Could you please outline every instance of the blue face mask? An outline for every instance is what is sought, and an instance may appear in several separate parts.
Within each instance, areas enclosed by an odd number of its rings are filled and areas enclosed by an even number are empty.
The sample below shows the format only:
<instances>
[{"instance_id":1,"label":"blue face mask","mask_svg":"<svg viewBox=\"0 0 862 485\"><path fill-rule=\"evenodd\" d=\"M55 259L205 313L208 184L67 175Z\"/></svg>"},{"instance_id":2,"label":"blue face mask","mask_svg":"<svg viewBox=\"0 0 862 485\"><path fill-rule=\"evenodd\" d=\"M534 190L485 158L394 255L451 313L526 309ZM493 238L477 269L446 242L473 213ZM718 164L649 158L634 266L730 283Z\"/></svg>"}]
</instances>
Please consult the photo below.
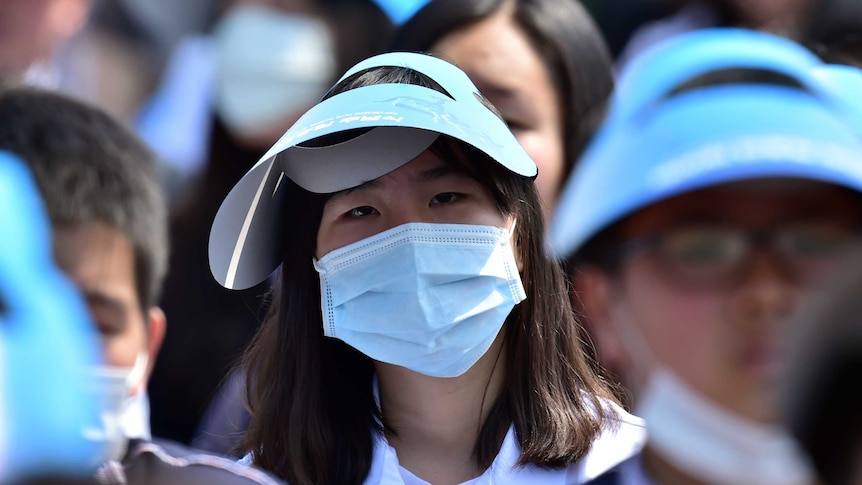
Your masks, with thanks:
<instances>
[{"instance_id":1,"label":"blue face mask","mask_svg":"<svg viewBox=\"0 0 862 485\"><path fill-rule=\"evenodd\" d=\"M342 340L374 360L396 365L433 377L454 377L465 373L489 349L513 307L526 298L510 243L511 231L497 227L457 224L408 223L391 229L328 253L314 264L320 276L324 335Z\"/></svg>"}]
</instances>

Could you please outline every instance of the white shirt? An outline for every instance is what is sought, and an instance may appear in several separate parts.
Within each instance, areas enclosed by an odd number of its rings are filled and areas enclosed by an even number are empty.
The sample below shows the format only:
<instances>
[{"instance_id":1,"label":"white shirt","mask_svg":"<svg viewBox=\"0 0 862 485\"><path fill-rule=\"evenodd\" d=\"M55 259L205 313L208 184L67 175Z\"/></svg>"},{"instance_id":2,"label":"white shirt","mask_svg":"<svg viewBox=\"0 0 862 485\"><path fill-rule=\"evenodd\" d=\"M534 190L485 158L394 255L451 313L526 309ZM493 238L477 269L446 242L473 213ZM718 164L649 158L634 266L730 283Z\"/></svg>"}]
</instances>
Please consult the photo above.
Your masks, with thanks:
<instances>
[{"instance_id":1,"label":"white shirt","mask_svg":"<svg viewBox=\"0 0 862 485\"><path fill-rule=\"evenodd\" d=\"M646 441L646 428L642 419L627 412L615 404L608 402L608 407L618 415L619 426L614 429L605 431L597 438L588 454L578 462L563 469L548 469L532 465L521 467L515 466L520 455L520 448L512 427L507 432L498 455L487 470L480 476L464 482L458 485L579 485L597 477L604 472L639 453ZM378 436L375 440L371 468L363 485L431 485L400 465L395 449L389 445L384 436ZM238 462L251 466L253 457L249 453Z\"/></svg>"},{"instance_id":2,"label":"white shirt","mask_svg":"<svg viewBox=\"0 0 862 485\"><path fill-rule=\"evenodd\" d=\"M603 432L594 443L590 452L580 461L564 469L548 469L532 465L521 467L515 466L520 455L520 449L513 428L510 428L503 442L499 453L489 468L481 476L464 482L459 485L574 485L586 482L639 452L646 439L645 427L641 419L626 412L614 404L609 405L618 414L620 422L618 429ZM395 449L390 446L383 436L376 439L370 473L363 484L368 485L431 485L400 466Z\"/></svg>"}]
</instances>

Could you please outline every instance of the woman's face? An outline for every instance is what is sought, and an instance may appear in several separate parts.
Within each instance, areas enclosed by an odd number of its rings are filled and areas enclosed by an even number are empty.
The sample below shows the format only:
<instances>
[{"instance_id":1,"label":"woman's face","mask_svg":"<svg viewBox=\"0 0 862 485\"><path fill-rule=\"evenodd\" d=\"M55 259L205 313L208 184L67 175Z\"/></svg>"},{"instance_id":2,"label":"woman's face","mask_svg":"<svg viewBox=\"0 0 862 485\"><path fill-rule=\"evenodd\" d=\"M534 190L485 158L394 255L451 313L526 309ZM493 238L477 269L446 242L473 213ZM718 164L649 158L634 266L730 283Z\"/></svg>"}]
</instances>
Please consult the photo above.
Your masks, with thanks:
<instances>
[{"instance_id":1,"label":"woman's face","mask_svg":"<svg viewBox=\"0 0 862 485\"><path fill-rule=\"evenodd\" d=\"M317 237L316 258L320 258L331 251L403 224L415 222L467 224L507 227L511 224L500 211L490 190L468 175L457 164L446 161L427 150L416 158L397 169L372 181L338 193L329 199L325 205Z\"/></svg>"},{"instance_id":2,"label":"woman's face","mask_svg":"<svg viewBox=\"0 0 862 485\"><path fill-rule=\"evenodd\" d=\"M512 6L508 5L492 16L476 24L451 32L440 39L430 48L433 53L451 61L465 71L484 96L496 106L517 139L540 168L536 183L543 204L546 221L552 212L564 174L565 156L563 117L559 95L553 85L546 67L523 33L512 20Z\"/></svg>"}]
</instances>

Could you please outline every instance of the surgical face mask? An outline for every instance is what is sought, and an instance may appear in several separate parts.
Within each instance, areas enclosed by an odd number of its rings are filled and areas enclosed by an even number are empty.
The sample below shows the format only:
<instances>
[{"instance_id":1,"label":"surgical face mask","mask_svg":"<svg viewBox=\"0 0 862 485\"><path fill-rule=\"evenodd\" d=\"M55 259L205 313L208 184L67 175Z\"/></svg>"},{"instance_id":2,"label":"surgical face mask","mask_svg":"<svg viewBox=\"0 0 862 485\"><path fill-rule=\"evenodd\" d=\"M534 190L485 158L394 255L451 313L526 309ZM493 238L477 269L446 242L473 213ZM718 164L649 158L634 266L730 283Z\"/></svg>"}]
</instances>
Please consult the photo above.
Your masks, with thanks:
<instances>
[{"instance_id":1,"label":"surgical face mask","mask_svg":"<svg viewBox=\"0 0 862 485\"><path fill-rule=\"evenodd\" d=\"M131 436L126 433L130 430L140 428L138 409L139 400L144 393L142 389L135 397L131 395L132 391L142 383L148 362L148 353L140 352L133 367L101 366L91 369L89 373L92 380L94 390L104 401L105 405L102 410L99 423L84 428L83 433L86 439L104 444L105 456L99 457L99 461L120 460L125 453L128 440Z\"/></svg>"},{"instance_id":2,"label":"surgical face mask","mask_svg":"<svg viewBox=\"0 0 862 485\"><path fill-rule=\"evenodd\" d=\"M789 434L779 426L761 424L738 415L709 400L684 382L671 370L662 365L647 344L631 312L616 306L612 316L623 344L633 358L635 367L649 369L646 384L639 395L635 413L645 420L648 436L648 445L675 468L691 476L713 485L775 485L805 485L814 483L814 476L810 462Z\"/></svg>"},{"instance_id":3,"label":"surgical face mask","mask_svg":"<svg viewBox=\"0 0 862 485\"><path fill-rule=\"evenodd\" d=\"M757 485L805 485L814 483L814 476L810 462L789 434L778 426L765 425L742 418L705 399L668 370L661 368L654 370L636 413L646 421L650 445L663 457L680 470L715 485L734 485L738 484Z\"/></svg>"},{"instance_id":4,"label":"surgical face mask","mask_svg":"<svg viewBox=\"0 0 862 485\"><path fill-rule=\"evenodd\" d=\"M328 253L314 264L320 278L324 335L339 339L375 360L404 367L432 377L453 377L461 375L474 365L490 347L513 307L526 298L510 242L511 230L488 226L453 224L408 223Z\"/></svg>"},{"instance_id":5,"label":"surgical face mask","mask_svg":"<svg viewBox=\"0 0 862 485\"><path fill-rule=\"evenodd\" d=\"M214 30L216 49L216 108L223 122L232 130L243 135L266 134L277 123L304 110L319 100L329 86L335 73L334 42L326 24L312 17L286 13L265 6L246 5L237 7L228 12Z\"/></svg>"}]
</instances>

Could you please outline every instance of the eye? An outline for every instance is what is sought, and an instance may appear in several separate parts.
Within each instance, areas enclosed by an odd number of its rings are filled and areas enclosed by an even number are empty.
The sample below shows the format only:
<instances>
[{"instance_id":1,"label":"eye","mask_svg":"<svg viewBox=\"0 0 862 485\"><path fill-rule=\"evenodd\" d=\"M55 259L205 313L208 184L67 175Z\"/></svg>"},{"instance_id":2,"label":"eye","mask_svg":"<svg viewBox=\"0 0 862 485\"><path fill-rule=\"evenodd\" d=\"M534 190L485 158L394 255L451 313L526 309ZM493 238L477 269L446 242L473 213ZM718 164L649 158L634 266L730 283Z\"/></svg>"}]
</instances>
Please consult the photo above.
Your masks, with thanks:
<instances>
[{"instance_id":1,"label":"eye","mask_svg":"<svg viewBox=\"0 0 862 485\"><path fill-rule=\"evenodd\" d=\"M447 192L436 195L431 201L432 204L450 204L460 199L464 196L458 193L452 192Z\"/></svg>"},{"instance_id":2,"label":"eye","mask_svg":"<svg viewBox=\"0 0 862 485\"><path fill-rule=\"evenodd\" d=\"M107 322L99 319L96 323L97 328L100 334L105 337L109 337L117 335L122 333L123 329L122 325L115 322Z\"/></svg>"},{"instance_id":3,"label":"eye","mask_svg":"<svg viewBox=\"0 0 862 485\"><path fill-rule=\"evenodd\" d=\"M787 229L780 237L779 243L788 253L800 258L830 258L842 253L851 243L855 236L851 228L833 224L825 223L823 224L809 224Z\"/></svg>"},{"instance_id":4,"label":"eye","mask_svg":"<svg viewBox=\"0 0 862 485\"><path fill-rule=\"evenodd\" d=\"M360 206L349 210L346 214L348 217L355 218L365 217L379 213L376 209L370 206Z\"/></svg>"},{"instance_id":5,"label":"eye","mask_svg":"<svg viewBox=\"0 0 862 485\"><path fill-rule=\"evenodd\" d=\"M733 231L717 228L692 228L673 231L666 235L660 245L659 250L663 257L677 264L691 266L701 266L727 264L740 258L745 251L745 242L743 237Z\"/></svg>"}]
</instances>

